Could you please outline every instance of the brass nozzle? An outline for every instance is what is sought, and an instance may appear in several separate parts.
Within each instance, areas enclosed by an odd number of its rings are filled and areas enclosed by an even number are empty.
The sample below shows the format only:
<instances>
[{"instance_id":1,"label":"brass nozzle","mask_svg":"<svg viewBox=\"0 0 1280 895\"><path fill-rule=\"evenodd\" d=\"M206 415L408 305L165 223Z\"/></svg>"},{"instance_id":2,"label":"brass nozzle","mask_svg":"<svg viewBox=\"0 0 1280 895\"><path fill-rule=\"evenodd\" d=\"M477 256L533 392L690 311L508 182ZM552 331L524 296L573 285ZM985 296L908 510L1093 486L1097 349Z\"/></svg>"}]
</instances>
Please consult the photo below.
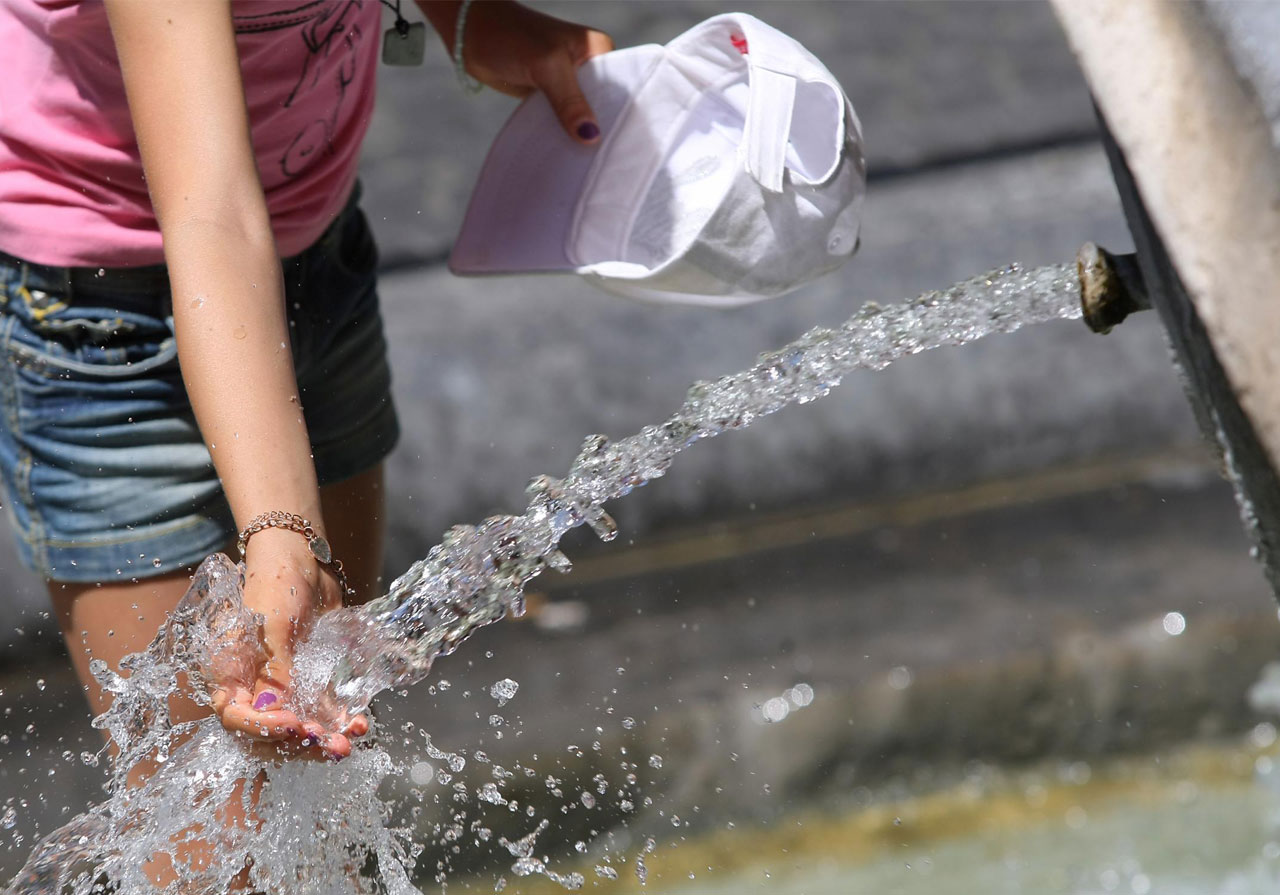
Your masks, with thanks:
<instances>
[{"instance_id":1,"label":"brass nozzle","mask_svg":"<svg viewBox=\"0 0 1280 895\"><path fill-rule=\"evenodd\" d=\"M1095 332L1106 333L1133 312L1152 308L1135 254L1115 255L1089 241L1082 246L1077 255L1077 265L1081 288L1081 302L1085 323Z\"/></svg>"}]
</instances>

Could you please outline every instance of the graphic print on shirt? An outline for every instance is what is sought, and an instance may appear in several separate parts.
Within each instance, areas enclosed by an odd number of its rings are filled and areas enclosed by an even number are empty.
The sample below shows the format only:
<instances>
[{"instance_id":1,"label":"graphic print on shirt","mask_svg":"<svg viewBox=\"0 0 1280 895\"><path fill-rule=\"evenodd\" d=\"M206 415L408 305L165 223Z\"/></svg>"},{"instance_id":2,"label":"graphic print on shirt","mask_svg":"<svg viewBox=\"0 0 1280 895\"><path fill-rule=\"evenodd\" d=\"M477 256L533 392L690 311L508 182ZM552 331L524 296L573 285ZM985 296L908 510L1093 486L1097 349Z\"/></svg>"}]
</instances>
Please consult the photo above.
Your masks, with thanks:
<instances>
[{"instance_id":1,"label":"graphic print on shirt","mask_svg":"<svg viewBox=\"0 0 1280 895\"><path fill-rule=\"evenodd\" d=\"M235 16L236 32L275 30L298 27L298 36L305 48L302 68L297 82L283 103L286 108L292 108L304 98L315 107L318 91L325 99L319 106L327 110L324 116L306 123L290 143L279 161L282 173L290 179L303 172L309 159L317 153L331 151L334 133L348 89L356 74L357 48L364 35L358 20L363 0L346 0L336 3L331 0L313 0L297 6L257 16Z\"/></svg>"}]
</instances>

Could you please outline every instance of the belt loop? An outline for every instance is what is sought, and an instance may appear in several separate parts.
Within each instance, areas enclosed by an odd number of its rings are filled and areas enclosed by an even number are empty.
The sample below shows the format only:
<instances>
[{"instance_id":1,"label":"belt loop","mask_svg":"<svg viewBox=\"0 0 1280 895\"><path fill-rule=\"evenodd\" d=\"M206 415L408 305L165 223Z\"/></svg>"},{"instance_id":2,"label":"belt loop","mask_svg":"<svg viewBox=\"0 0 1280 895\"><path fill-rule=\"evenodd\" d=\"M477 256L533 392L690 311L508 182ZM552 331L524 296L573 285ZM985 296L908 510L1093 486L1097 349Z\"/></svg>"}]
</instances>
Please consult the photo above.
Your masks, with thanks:
<instances>
[{"instance_id":1,"label":"belt loop","mask_svg":"<svg viewBox=\"0 0 1280 895\"><path fill-rule=\"evenodd\" d=\"M15 294L22 299L25 304L30 305L31 300L27 285L30 267L29 262L21 259L18 264L19 275L17 285L14 291ZM6 291L6 305L8 296Z\"/></svg>"}]
</instances>

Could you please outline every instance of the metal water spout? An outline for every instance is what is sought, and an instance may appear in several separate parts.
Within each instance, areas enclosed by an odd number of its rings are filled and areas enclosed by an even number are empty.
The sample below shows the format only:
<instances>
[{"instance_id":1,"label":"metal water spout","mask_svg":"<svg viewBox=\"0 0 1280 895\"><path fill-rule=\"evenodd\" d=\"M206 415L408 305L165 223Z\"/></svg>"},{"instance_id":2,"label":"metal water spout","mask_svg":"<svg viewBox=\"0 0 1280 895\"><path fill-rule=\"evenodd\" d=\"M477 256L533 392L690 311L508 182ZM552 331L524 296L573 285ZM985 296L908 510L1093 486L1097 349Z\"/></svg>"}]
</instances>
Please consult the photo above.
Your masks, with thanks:
<instances>
[{"instance_id":1,"label":"metal water spout","mask_svg":"<svg viewBox=\"0 0 1280 895\"><path fill-rule=\"evenodd\" d=\"M1084 321L1094 332L1105 334L1135 311L1148 310L1152 307L1136 254L1116 255L1089 241L1077 253L1077 267L1081 288L1081 303Z\"/></svg>"}]
</instances>

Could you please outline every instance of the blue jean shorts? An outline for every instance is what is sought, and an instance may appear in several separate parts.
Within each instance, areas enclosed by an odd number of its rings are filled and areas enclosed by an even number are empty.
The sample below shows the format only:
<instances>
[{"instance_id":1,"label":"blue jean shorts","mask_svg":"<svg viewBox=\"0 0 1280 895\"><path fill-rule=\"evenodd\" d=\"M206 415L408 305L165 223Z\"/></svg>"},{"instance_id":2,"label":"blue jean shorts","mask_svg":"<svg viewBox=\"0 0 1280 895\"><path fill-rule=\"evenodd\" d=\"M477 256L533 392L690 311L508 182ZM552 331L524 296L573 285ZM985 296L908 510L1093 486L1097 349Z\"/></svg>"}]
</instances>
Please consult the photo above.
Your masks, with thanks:
<instances>
[{"instance_id":1,"label":"blue jean shorts","mask_svg":"<svg viewBox=\"0 0 1280 895\"><path fill-rule=\"evenodd\" d=\"M191 566L230 543L235 533L232 516L190 406L179 372L167 271L163 266L96 270L36 266L0 253L0 347L6 361L0 369L0 477L23 563L48 579L81 582L125 580L157 575ZM320 484L336 483L372 468L388 454L399 436L376 288L376 250L368 224L353 200L312 248L282 262L295 368Z\"/></svg>"}]
</instances>

